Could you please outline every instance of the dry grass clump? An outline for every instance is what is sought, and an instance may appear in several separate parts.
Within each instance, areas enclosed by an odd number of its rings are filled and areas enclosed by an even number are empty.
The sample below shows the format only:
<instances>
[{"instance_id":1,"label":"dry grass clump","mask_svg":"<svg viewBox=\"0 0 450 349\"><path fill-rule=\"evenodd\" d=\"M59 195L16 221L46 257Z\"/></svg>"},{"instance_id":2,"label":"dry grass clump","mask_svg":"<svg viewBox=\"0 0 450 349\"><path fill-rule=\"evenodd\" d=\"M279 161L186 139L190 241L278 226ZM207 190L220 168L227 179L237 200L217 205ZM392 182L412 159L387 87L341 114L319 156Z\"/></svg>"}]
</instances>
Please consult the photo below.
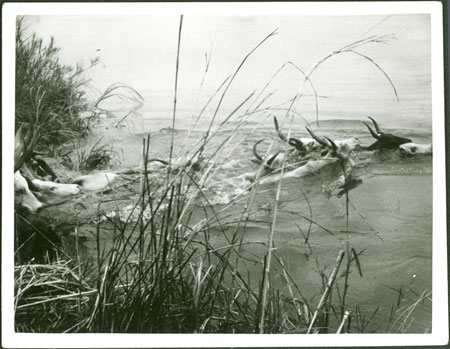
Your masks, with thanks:
<instances>
[{"instance_id":1,"label":"dry grass clump","mask_svg":"<svg viewBox=\"0 0 450 349\"><path fill-rule=\"evenodd\" d=\"M14 270L15 288L15 317L16 331L23 332L62 332L75 329L70 327L77 323L82 315L88 311L89 298L95 292L79 274L78 268L71 268L69 263L62 260L47 264L28 264L15 266Z\"/></svg>"},{"instance_id":2,"label":"dry grass clump","mask_svg":"<svg viewBox=\"0 0 450 349\"><path fill-rule=\"evenodd\" d=\"M112 145L105 144L101 144L102 138L98 138L92 145L87 144L82 146L81 142L75 143L73 145L69 150L61 151L59 157L61 159L61 163L65 166L75 171L88 172L95 170L104 169L108 167L113 161L118 161L118 153L113 149Z\"/></svg>"}]
</instances>

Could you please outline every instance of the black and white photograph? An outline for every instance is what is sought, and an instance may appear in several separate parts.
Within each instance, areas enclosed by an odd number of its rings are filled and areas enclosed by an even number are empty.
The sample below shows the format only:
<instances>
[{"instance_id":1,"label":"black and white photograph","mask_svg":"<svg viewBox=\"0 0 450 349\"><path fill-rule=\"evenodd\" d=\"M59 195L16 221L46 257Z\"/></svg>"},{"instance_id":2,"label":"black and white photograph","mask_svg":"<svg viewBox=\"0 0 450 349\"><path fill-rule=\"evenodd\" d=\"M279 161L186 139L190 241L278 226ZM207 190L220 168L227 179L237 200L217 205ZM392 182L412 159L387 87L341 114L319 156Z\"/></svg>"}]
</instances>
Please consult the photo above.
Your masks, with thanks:
<instances>
[{"instance_id":1,"label":"black and white photograph","mask_svg":"<svg viewBox=\"0 0 450 349\"><path fill-rule=\"evenodd\" d=\"M446 185L445 178L443 28L441 2L347 3L165 3L5 4L3 8L2 214L2 345L6 347L180 347L344 345L444 344L448 342Z\"/></svg>"}]
</instances>

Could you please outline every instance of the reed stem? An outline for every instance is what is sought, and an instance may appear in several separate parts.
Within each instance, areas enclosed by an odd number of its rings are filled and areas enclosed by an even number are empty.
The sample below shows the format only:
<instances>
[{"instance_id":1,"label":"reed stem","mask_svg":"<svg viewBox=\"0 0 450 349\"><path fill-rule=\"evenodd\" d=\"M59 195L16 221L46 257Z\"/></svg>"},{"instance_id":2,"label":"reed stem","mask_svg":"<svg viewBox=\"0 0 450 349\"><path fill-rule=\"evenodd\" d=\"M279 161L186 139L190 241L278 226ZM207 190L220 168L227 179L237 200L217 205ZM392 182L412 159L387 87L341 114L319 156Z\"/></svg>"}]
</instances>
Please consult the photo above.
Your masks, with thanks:
<instances>
[{"instance_id":1,"label":"reed stem","mask_svg":"<svg viewBox=\"0 0 450 349\"><path fill-rule=\"evenodd\" d=\"M178 82L179 62L180 50L181 38L183 19L183 15L180 16L178 39L177 49L176 66L175 83L174 92L173 112L172 121L172 129L170 149L169 156L169 162L172 162L173 150L174 139L175 127L176 114L177 100ZM171 168L169 165L168 167L168 174L170 174L170 170Z\"/></svg>"},{"instance_id":2,"label":"reed stem","mask_svg":"<svg viewBox=\"0 0 450 349\"><path fill-rule=\"evenodd\" d=\"M342 330L344 325L345 325L345 323L351 314L351 312L346 310L343 317L339 327L337 330L336 334L340 334Z\"/></svg>"},{"instance_id":3,"label":"reed stem","mask_svg":"<svg viewBox=\"0 0 450 349\"><path fill-rule=\"evenodd\" d=\"M313 315L313 317L309 325L307 332L307 334L309 334L317 318L322 307L323 307L332 287L343 258L345 254L345 250L341 250L338 255L335 265L328 279L327 285L323 294L321 298Z\"/></svg>"}]
</instances>

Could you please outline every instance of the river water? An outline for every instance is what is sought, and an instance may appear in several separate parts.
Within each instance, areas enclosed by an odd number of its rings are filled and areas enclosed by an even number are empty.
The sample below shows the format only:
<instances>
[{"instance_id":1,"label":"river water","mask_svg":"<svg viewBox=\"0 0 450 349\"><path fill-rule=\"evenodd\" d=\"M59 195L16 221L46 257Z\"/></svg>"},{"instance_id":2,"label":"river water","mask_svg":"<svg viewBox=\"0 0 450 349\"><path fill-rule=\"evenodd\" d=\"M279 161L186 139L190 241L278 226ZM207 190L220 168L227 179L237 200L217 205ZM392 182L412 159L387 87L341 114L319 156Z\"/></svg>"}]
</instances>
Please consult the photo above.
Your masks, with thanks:
<instances>
[{"instance_id":1,"label":"river water","mask_svg":"<svg viewBox=\"0 0 450 349\"><path fill-rule=\"evenodd\" d=\"M379 308L366 331L386 332L391 307L399 297L396 289L410 289L401 306L412 305L423 292L431 291L432 273L432 155L403 156L397 151L388 150L379 152L359 151L352 156L355 162L352 175L362 180L361 184L349 192L349 214L347 227L346 202L345 195L338 197L335 191L330 194L325 190L341 173L339 168L324 169L307 177L286 179L283 183L278 209L274 241L277 252L305 296L314 304L318 301L321 279L318 270L323 270L328 275L340 250L354 248L360 255L362 276L353 266L347 303L352 310L357 304L368 317ZM206 184L206 195L216 211L224 210L223 215L237 217L245 208L249 194L244 191L249 182L243 182L239 175L257 170L258 166L253 161L252 145L259 139L267 139L260 145L262 153L276 137L271 117L264 115L252 119L237 132L230 131L230 127L219 130L212 139L206 152L217 149L228 136L233 135L233 140L217 158L218 164ZM151 137L150 157L167 158L172 135L170 118L145 118L152 112L145 107L125 122L122 128L109 127L114 120L103 120L94 137L102 136L105 143L113 143L115 151L120 149L120 162L114 167L118 170L140 165L142 139L149 133ZM277 188L276 183L261 185L251 206L256 210L243 233L244 241L268 241ZM335 139L358 137L363 145L368 145L375 141L367 130L362 119L320 119L320 127L311 123L317 133ZM396 122L379 121L381 128L386 132L410 138L419 143L431 143L430 119ZM174 134L176 156L183 156L188 146L204 136L203 125L190 132L182 121L176 123ZM431 302L427 300L419 305L414 314L414 320L406 331L419 333L431 330ZM306 136L303 119L295 119L292 134ZM247 251L261 261L265 250L258 245L248 245ZM218 230L210 234L217 247L226 245L226 241ZM250 265L245 267L256 274L254 282L258 282L261 266ZM299 229L308 232L309 220L313 221L308 245ZM229 207L225 206L240 194L242 199ZM271 112L282 121L284 113ZM229 228L237 227L237 223L226 222ZM202 217L203 207L199 204L199 217ZM284 148L279 141L274 147ZM275 274L281 271L274 265Z\"/></svg>"},{"instance_id":2,"label":"river water","mask_svg":"<svg viewBox=\"0 0 450 349\"><path fill-rule=\"evenodd\" d=\"M105 17L97 21L83 20L83 31L93 36L82 43L94 49L100 44L103 52L114 47L114 59L105 56L103 70L92 73L93 81L102 87L119 79L136 88L144 97L144 105L126 119L119 128L112 127L121 115L102 119L91 138L103 137L102 143L111 144L120 156L112 168L117 170L139 166L142 138L151 135L151 156L167 158L173 131L175 142L174 154L183 155L206 131L220 96L216 96L191 131L192 121L225 78L233 73L247 53L276 26L279 34L271 38L246 61L227 93L217 115L218 121L223 120L256 89L255 94L232 116L232 123L219 130L208 146L210 152L232 133L234 138L218 158L219 166L206 186L210 200L218 211L243 190L237 176L258 168L251 162L253 142L263 138L268 140L260 147L265 150L272 139L276 139L272 116L276 114L287 134L291 119L285 109L303 83L303 77L293 67L285 67L256 101L256 97L283 62L292 61L306 72L322 58L345 45L373 35L395 35L386 43L371 43L356 50L373 59L392 81L369 60L352 53L344 53L334 56L318 68L311 77L318 95L318 113L320 124L316 124L316 104L312 88L307 83L303 90L304 96L294 104L291 131L294 136L307 136L305 127L308 123L321 135L336 139L358 137L364 146L375 142L363 123L369 115L376 119L383 131L412 139L417 143L431 143L431 62L429 17L425 15L402 16L292 17L256 18L252 17L214 18L185 18L182 46L175 130L167 130L172 126L175 50L167 51L168 42L176 42L177 21L171 18L172 27L165 43L160 37L151 49L144 49L138 61L133 47L143 47L149 37L127 36L128 21L116 21L124 25L115 43L105 29L95 34L95 27L107 28ZM327 195L323 188L336 177L336 170L324 171L311 176L283 181L274 241L278 254L306 297L316 304L322 282L317 269L330 273L339 252L349 246L359 252L362 274L352 269L347 302L352 309L357 303L368 316L380 307L366 331L386 332L391 305L396 302L398 295L395 289L412 287L401 305L412 305L424 291L431 291L432 251L432 156L403 157L396 151L371 152L361 151L354 154L354 173L363 183L349 192L348 227L345 196ZM274 206L277 183L260 186L254 202L255 220L243 233L247 241L267 241ZM431 302L427 300L419 304L407 332L431 332ZM60 22L70 27L77 18L41 17L35 24L36 31L53 30ZM69 35L59 30L55 40L73 54L78 44ZM204 56L213 41L214 45L210 69L200 90ZM291 213L300 213L316 222L311 229L308 246L298 228L308 229L309 221ZM252 102L255 107L269 93L273 93L259 107L272 109L243 116ZM167 68L149 56L158 55L159 49L171 65ZM199 48L195 38L206 27L208 35L199 37L209 45ZM230 210L236 214L243 209L243 204L235 204ZM256 247L248 247L261 258L263 251ZM101 43L94 40L102 34L110 38ZM126 75L135 65L135 75ZM238 131L232 129L244 119ZM62 52L64 60L71 55ZM218 234L217 245L222 241ZM131 43L122 42L126 37ZM121 42L123 50L117 49Z\"/></svg>"}]
</instances>

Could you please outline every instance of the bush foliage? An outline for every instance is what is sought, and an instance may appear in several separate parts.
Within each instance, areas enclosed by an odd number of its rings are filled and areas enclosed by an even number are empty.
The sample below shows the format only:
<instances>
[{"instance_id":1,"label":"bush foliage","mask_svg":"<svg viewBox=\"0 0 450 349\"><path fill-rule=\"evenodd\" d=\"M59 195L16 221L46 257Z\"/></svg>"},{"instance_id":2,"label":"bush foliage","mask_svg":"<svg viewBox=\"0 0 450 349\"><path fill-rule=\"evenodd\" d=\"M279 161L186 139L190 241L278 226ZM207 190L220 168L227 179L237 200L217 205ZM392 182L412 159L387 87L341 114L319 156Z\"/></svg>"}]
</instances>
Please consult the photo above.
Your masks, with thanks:
<instances>
[{"instance_id":1,"label":"bush foliage","mask_svg":"<svg viewBox=\"0 0 450 349\"><path fill-rule=\"evenodd\" d=\"M59 60L58 53L60 49L56 47L53 37L47 45L34 33L28 36L23 17L19 17L16 23L16 64L15 105L16 131L21 125L25 128L38 126L32 123L37 123L41 132L39 144L42 148L50 144L60 144L72 138L84 134L88 128L85 123L80 117L80 113L87 111L88 107L84 88L88 82L83 76L84 69L82 65L78 64L74 67L62 64ZM91 65L95 64L96 60L92 60Z\"/></svg>"}]
</instances>

